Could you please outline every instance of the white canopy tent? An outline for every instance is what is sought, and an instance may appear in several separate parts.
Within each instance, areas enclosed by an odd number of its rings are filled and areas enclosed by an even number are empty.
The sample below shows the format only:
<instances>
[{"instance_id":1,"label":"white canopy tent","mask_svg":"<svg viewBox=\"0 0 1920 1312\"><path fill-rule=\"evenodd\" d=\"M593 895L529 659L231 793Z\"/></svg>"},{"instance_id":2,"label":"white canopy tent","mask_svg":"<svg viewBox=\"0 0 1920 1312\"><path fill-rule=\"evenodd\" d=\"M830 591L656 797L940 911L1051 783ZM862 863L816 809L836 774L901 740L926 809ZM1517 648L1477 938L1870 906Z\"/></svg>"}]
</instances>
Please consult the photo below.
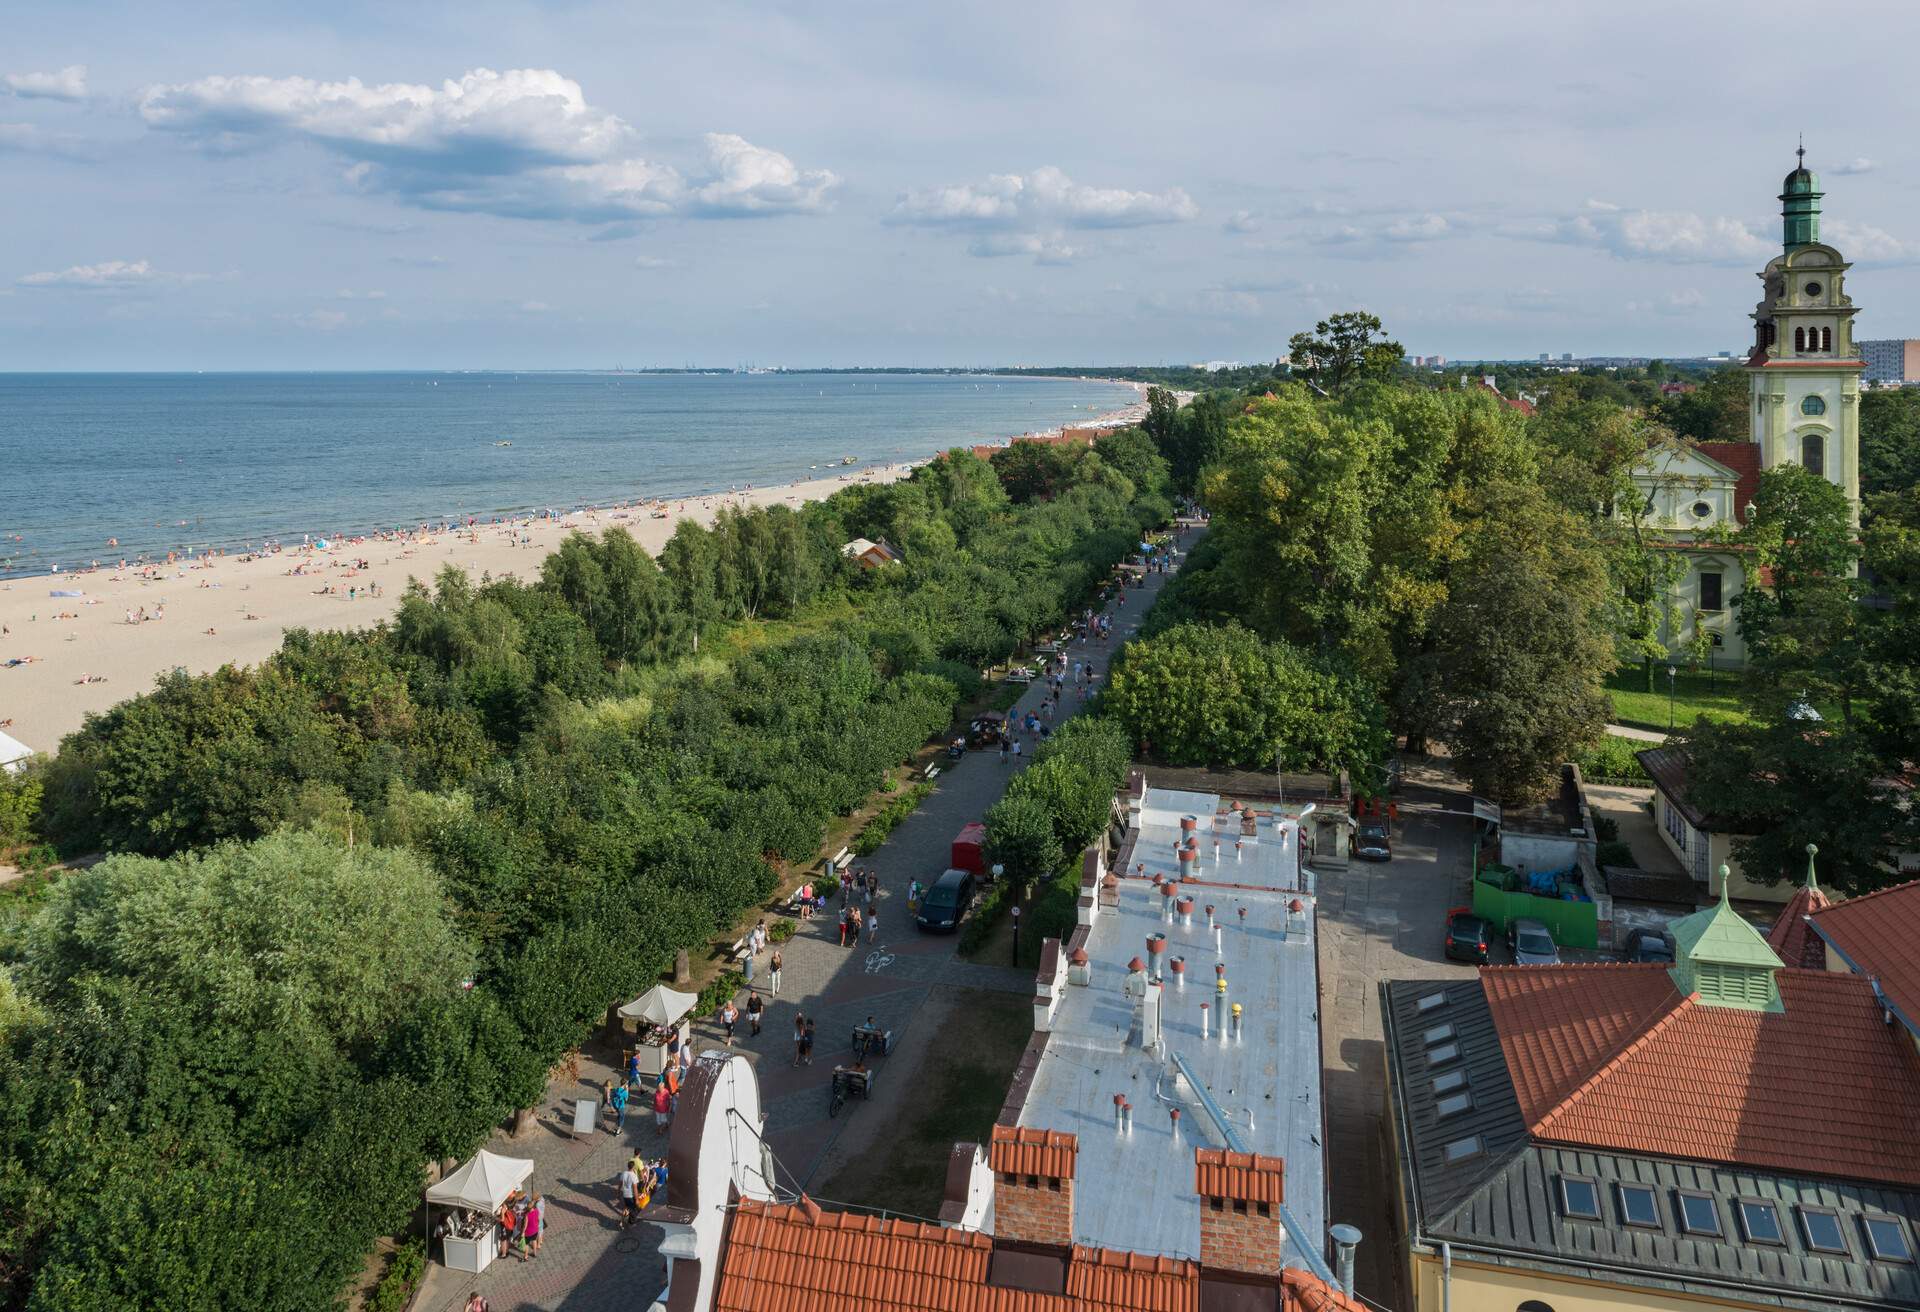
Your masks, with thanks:
<instances>
[{"instance_id":1,"label":"white canopy tent","mask_svg":"<svg viewBox=\"0 0 1920 1312\"><path fill-rule=\"evenodd\" d=\"M17 772L24 768L27 762L34 754L31 748L4 732L0 732L0 771Z\"/></svg>"},{"instance_id":2,"label":"white canopy tent","mask_svg":"<svg viewBox=\"0 0 1920 1312\"><path fill-rule=\"evenodd\" d=\"M639 998L620 1007L618 1011L622 1017L662 1027L672 1026L686 1015L698 1000L696 995L676 991L658 984Z\"/></svg>"},{"instance_id":3,"label":"white canopy tent","mask_svg":"<svg viewBox=\"0 0 1920 1312\"><path fill-rule=\"evenodd\" d=\"M443 1235L442 1254L443 1263L453 1269L476 1273L484 1270L495 1258L497 1242L493 1220L510 1195L525 1184L532 1172L533 1163L526 1159L515 1159L483 1151L426 1191L428 1235L432 1236L432 1208L436 1205L480 1213L486 1218L475 1232Z\"/></svg>"}]
</instances>

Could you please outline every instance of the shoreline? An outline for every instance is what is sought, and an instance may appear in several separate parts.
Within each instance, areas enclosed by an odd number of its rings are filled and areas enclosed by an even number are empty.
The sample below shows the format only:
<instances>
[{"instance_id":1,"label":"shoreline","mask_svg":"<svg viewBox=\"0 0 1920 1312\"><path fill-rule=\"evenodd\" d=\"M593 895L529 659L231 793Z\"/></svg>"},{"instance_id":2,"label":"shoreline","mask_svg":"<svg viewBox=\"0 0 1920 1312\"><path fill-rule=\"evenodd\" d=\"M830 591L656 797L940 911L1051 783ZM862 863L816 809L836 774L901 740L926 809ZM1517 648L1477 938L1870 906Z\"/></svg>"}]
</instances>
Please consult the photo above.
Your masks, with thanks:
<instances>
[{"instance_id":1,"label":"shoreline","mask_svg":"<svg viewBox=\"0 0 1920 1312\"><path fill-rule=\"evenodd\" d=\"M151 689L156 677L176 668L200 675L228 665L255 666L278 650L288 630L358 630L384 623L397 611L411 579L429 583L450 564L477 582L486 577L531 580L567 533L623 527L654 557L684 518L707 525L727 506L803 506L855 485L880 485L908 477L924 460L858 466L782 484L683 497L638 499L622 504L576 505L563 511L416 527L283 544L277 550L188 556L115 566L0 578L0 731L48 756L87 717ZM1124 425L1135 409L1131 407L1088 421L1088 426ZM1059 434L1063 425L1027 437Z\"/></svg>"}]
</instances>

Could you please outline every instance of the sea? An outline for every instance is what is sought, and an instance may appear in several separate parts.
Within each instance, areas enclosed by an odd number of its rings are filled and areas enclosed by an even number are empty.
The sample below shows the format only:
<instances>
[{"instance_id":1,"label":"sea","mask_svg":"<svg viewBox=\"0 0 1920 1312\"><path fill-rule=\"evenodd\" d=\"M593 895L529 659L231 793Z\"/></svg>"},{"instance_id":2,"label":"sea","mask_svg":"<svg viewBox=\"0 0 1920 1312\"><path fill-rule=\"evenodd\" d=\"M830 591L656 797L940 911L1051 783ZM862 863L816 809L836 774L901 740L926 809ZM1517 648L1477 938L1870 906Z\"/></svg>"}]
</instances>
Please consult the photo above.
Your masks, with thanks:
<instances>
[{"instance_id":1,"label":"sea","mask_svg":"<svg viewBox=\"0 0 1920 1312\"><path fill-rule=\"evenodd\" d=\"M474 516L486 518L786 483L927 457L955 446L990 442L1114 412L1138 399L1130 386L1087 380L944 374L725 373L646 374L618 372L234 373L230 374L0 374L0 577L120 558L371 531Z\"/></svg>"}]
</instances>

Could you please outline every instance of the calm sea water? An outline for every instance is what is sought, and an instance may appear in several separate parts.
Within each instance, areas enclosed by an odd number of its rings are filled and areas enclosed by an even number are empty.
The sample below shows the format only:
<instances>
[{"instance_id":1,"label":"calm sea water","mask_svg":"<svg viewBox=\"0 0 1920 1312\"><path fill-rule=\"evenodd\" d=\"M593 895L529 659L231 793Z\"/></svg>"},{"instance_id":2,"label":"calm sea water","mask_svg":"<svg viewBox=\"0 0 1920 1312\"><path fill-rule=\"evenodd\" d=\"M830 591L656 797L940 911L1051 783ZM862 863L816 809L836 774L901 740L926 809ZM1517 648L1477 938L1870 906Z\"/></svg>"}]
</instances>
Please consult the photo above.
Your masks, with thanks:
<instances>
[{"instance_id":1,"label":"calm sea water","mask_svg":"<svg viewBox=\"0 0 1920 1312\"><path fill-rule=\"evenodd\" d=\"M1114 410L1134 399L1130 388L1084 381L923 375L715 375L382 373L378 374L0 375L0 573L36 573L93 559L415 524L429 520L761 486L821 475L849 454L862 466L919 459L956 445L994 440Z\"/></svg>"}]
</instances>

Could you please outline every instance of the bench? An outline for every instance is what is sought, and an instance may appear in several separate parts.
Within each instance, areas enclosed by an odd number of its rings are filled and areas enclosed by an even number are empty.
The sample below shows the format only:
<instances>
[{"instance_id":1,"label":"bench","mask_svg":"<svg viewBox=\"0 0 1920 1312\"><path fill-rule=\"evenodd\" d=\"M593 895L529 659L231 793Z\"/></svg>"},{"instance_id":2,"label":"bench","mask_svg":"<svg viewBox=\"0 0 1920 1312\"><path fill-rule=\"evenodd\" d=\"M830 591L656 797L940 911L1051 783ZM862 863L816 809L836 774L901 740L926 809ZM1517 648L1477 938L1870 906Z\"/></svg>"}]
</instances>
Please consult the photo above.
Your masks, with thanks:
<instances>
[{"instance_id":1,"label":"bench","mask_svg":"<svg viewBox=\"0 0 1920 1312\"><path fill-rule=\"evenodd\" d=\"M923 778L930 781L938 777L941 772L940 765L930 763L926 768L924 772Z\"/></svg>"}]
</instances>

